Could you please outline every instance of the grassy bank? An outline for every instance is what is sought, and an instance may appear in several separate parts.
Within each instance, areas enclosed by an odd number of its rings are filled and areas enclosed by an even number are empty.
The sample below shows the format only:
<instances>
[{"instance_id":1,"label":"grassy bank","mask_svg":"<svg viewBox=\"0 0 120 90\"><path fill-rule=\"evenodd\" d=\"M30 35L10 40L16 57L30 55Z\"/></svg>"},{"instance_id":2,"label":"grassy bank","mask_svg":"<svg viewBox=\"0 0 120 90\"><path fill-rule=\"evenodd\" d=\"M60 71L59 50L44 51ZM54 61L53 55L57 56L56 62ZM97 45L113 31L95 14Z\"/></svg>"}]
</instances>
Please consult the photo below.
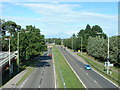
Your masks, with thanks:
<instances>
[{"instance_id":1,"label":"grassy bank","mask_svg":"<svg viewBox=\"0 0 120 90\"><path fill-rule=\"evenodd\" d=\"M62 73L62 75L64 79L66 86L66 88L84 88L82 84L81 83L72 70L67 63L64 58L61 54L59 50L55 47L53 47L53 52L55 63L55 67L57 76L58 88L63 88L64 87L63 84L59 69L59 67L60 65L60 69ZM58 65L59 63L59 66Z\"/></svg>"},{"instance_id":2,"label":"grassy bank","mask_svg":"<svg viewBox=\"0 0 120 90\"><path fill-rule=\"evenodd\" d=\"M104 72L104 64L100 64L96 63L99 61L93 61L94 59L91 60L90 58L83 54L82 56L80 53L77 54L81 57L86 61L97 71L103 75L107 78L109 79L118 85L118 79L119 81L118 76L119 75L118 72L116 72L112 71L112 74L107 74L105 70Z\"/></svg>"}]
</instances>

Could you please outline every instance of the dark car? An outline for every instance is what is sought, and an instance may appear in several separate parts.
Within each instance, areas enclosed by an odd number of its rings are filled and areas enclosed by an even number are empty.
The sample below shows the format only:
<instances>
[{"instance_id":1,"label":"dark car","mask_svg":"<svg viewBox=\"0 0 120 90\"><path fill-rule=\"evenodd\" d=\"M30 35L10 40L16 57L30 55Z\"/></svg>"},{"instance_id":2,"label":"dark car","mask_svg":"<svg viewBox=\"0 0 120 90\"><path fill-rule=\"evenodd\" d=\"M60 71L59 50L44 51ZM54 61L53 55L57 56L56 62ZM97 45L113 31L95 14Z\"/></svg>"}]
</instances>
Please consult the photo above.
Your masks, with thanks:
<instances>
[{"instance_id":1,"label":"dark car","mask_svg":"<svg viewBox=\"0 0 120 90\"><path fill-rule=\"evenodd\" d=\"M40 65L42 67L49 66L51 65L47 62L41 62Z\"/></svg>"}]
</instances>

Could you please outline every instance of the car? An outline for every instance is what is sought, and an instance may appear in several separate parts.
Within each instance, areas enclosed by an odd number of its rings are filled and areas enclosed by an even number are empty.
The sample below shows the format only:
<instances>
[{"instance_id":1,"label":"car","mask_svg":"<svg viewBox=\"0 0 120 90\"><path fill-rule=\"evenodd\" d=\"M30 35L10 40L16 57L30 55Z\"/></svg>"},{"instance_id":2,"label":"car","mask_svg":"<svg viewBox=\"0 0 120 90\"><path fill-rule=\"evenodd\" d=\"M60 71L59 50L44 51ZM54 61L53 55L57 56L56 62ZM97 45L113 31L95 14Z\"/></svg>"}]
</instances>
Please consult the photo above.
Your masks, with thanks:
<instances>
[{"instance_id":1,"label":"car","mask_svg":"<svg viewBox=\"0 0 120 90\"><path fill-rule=\"evenodd\" d=\"M48 55L51 57L52 57L52 54Z\"/></svg>"},{"instance_id":2,"label":"car","mask_svg":"<svg viewBox=\"0 0 120 90\"><path fill-rule=\"evenodd\" d=\"M85 69L87 70L91 70L91 66L89 64L85 64Z\"/></svg>"},{"instance_id":3,"label":"car","mask_svg":"<svg viewBox=\"0 0 120 90\"><path fill-rule=\"evenodd\" d=\"M45 63L47 64L45 65L49 67L51 65L49 63Z\"/></svg>"},{"instance_id":4,"label":"car","mask_svg":"<svg viewBox=\"0 0 120 90\"><path fill-rule=\"evenodd\" d=\"M50 64L47 62L41 62L40 65L42 67L48 66L49 68Z\"/></svg>"}]
</instances>

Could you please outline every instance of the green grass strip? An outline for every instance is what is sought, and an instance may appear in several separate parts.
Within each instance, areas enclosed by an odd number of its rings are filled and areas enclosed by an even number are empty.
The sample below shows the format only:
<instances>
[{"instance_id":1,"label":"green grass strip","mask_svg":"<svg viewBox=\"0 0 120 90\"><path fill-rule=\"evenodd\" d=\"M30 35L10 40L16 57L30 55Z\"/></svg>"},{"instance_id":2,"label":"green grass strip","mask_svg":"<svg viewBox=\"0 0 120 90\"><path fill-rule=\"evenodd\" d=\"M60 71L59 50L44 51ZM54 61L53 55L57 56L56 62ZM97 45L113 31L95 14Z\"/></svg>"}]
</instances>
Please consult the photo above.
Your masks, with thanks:
<instances>
[{"instance_id":1,"label":"green grass strip","mask_svg":"<svg viewBox=\"0 0 120 90\"><path fill-rule=\"evenodd\" d=\"M84 87L77 77L67 63L64 58L61 54L59 50L55 47L53 49L53 53L55 62L57 78L59 87L57 88L63 88L63 85L60 74L58 67L57 62L59 63L62 74L66 85L66 88L84 88Z\"/></svg>"}]
</instances>

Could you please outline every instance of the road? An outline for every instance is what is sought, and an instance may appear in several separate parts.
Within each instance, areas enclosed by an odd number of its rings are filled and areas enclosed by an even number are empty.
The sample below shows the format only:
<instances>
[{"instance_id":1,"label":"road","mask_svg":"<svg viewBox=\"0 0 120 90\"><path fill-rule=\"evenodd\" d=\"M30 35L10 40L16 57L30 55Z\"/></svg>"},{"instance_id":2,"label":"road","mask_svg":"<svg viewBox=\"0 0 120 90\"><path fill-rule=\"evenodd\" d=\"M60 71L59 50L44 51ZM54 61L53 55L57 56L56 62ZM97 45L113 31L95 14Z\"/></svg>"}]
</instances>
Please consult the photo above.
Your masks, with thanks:
<instances>
[{"instance_id":1,"label":"road","mask_svg":"<svg viewBox=\"0 0 120 90\"><path fill-rule=\"evenodd\" d=\"M77 74L84 84L88 89L95 88L100 88L104 89L109 88L113 88L118 90L118 88L113 84L101 76L93 70L87 70L84 68L84 64L81 62L67 51L60 47L58 47L61 52L69 63L74 70Z\"/></svg>"},{"instance_id":2,"label":"road","mask_svg":"<svg viewBox=\"0 0 120 90\"><path fill-rule=\"evenodd\" d=\"M46 55L48 55L46 54L43 56L42 56L38 58L39 62L43 62L44 61L45 62L49 62L50 64L50 66L47 66L43 67L45 66L41 67L40 64L40 63L37 64L35 68L35 69L31 74L20 86L20 88L55 88L54 72L53 65L53 61L51 57L47 56ZM48 54L51 54L52 54L52 49L49 49L48 52Z\"/></svg>"}]
</instances>

